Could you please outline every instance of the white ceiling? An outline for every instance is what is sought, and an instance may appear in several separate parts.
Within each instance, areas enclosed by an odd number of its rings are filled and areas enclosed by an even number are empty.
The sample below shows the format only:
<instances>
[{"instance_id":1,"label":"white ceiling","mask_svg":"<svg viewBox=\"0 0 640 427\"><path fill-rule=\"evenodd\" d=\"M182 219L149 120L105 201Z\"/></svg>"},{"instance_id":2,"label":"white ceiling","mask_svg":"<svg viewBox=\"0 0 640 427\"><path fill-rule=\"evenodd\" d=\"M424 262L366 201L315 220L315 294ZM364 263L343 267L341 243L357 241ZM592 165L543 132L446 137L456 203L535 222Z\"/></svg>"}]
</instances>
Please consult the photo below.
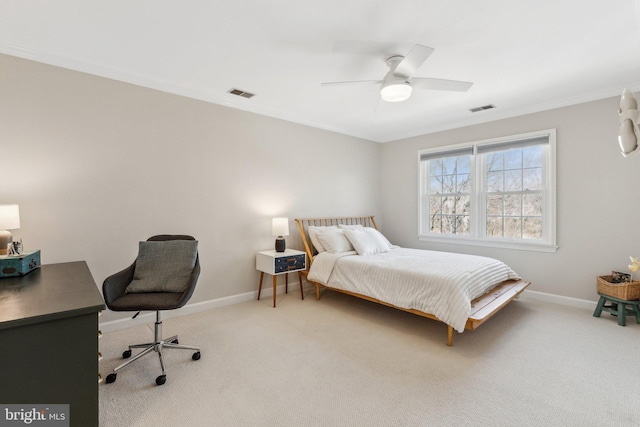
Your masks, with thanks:
<instances>
[{"instance_id":1,"label":"white ceiling","mask_svg":"<svg viewBox=\"0 0 640 427\"><path fill-rule=\"evenodd\" d=\"M640 91L640 0L525 0L448 0L326 0L309 2L298 0L108 0L0 0L0 52L148 87L381 142L618 95L624 87ZM415 43L435 48L434 54L416 71L416 76L471 81L475 83L467 93L415 90L409 101L394 103L381 102L376 85L321 87L320 82L381 79L388 70L384 59L394 54L406 54ZM331 52L335 42L362 41L376 47L378 54L351 54ZM232 87L257 94L248 100L227 93ZM498 108L473 114L468 109L493 103Z\"/></svg>"}]
</instances>

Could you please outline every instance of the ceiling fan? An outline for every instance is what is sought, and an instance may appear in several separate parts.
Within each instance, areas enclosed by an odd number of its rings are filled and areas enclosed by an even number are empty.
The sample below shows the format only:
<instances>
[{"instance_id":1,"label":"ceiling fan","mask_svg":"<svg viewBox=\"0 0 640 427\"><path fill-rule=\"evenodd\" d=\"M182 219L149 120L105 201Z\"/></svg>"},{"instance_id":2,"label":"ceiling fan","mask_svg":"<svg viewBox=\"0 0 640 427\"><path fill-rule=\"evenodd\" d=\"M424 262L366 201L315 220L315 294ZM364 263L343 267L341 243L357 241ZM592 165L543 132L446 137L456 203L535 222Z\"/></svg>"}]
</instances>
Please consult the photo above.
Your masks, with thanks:
<instances>
[{"instance_id":1,"label":"ceiling fan","mask_svg":"<svg viewBox=\"0 0 640 427\"><path fill-rule=\"evenodd\" d=\"M347 81L339 82L328 82L322 83L322 86L331 86L357 84L380 84L380 95L383 100L389 102L399 102L408 99L411 95L413 89L435 90L465 92L474 84L470 82L420 77L412 76L415 72L435 50L433 48L417 44L408 52L407 56L395 55L386 59L389 70L382 80Z\"/></svg>"}]
</instances>

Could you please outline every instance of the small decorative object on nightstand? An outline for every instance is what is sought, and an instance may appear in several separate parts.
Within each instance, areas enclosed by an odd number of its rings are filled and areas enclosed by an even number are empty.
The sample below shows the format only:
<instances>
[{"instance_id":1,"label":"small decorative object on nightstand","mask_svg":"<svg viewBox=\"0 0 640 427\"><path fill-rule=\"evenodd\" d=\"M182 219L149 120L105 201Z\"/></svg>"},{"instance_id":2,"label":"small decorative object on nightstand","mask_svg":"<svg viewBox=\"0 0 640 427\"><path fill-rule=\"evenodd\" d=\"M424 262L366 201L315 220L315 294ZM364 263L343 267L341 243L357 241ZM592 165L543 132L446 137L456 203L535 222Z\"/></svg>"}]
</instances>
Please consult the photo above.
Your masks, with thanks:
<instances>
[{"instance_id":1,"label":"small decorative object on nightstand","mask_svg":"<svg viewBox=\"0 0 640 427\"><path fill-rule=\"evenodd\" d=\"M306 253L301 251L290 249L279 252L273 250L258 252L256 256L256 269L261 271L259 284L258 301L260 299L262 284L265 272L273 276L273 307L276 307L276 294L277 276L285 274L285 292L288 293L288 273L293 272L298 272L301 297L304 301L304 296L302 286L302 273L306 268Z\"/></svg>"}]
</instances>

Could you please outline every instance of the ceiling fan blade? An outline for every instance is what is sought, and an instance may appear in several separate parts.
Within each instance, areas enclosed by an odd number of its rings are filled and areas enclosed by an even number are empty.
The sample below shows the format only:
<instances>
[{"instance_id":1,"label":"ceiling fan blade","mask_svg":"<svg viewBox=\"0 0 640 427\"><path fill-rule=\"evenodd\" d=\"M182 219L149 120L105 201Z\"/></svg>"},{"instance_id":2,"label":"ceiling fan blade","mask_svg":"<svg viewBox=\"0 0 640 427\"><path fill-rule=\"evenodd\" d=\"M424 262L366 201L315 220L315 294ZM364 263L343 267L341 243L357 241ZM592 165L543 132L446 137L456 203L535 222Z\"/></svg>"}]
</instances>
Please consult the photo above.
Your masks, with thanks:
<instances>
[{"instance_id":1,"label":"ceiling fan blade","mask_svg":"<svg viewBox=\"0 0 640 427\"><path fill-rule=\"evenodd\" d=\"M363 81L351 81L329 82L324 82L320 84L323 86L339 86L343 85L364 84L380 84L384 82L381 80L365 80Z\"/></svg>"},{"instance_id":2,"label":"ceiling fan blade","mask_svg":"<svg viewBox=\"0 0 640 427\"><path fill-rule=\"evenodd\" d=\"M415 72L435 50L433 48L417 44L416 44L398 65L394 70L394 74L409 77L413 76Z\"/></svg>"},{"instance_id":3,"label":"ceiling fan blade","mask_svg":"<svg viewBox=\"0 0 640 427\"><path fill-rule=\"evenodd\" d=\"M461 92L466 92L474 83L462 81L428 78L415 77L410 79L410 84L413 88L418 89L450 91Z\"/></svg>"}]
</instances>

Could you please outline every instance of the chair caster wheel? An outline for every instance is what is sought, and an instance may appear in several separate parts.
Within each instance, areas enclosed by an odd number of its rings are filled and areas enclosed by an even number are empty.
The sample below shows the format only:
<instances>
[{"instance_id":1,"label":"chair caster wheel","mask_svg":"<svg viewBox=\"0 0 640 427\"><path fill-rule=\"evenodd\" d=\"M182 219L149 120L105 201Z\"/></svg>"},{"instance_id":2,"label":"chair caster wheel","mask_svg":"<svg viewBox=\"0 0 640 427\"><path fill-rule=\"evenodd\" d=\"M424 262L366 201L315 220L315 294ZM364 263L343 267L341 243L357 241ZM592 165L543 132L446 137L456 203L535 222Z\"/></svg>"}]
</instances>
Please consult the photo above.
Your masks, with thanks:
<instances>
[{"instance_id":1,"label":"chair caster wheel","mask_svg":"<svg viewBox=\"0 0 640 427\"><path fill-rule=\"evenodd\" d=\"M132 351L131 350L127 350L122 353L122 358L126 359L130 357L131 357L132 353Z\"/></svg>"},{"instance_id":2,"label":"chair caster wheel","mask_svg":"<svg viewBox=\"0 0 640 427\"><path fill-rule=\"evenodd\" d=\"M197 352L192 355L192 359L195 360L199 360L201 358L201 354L199 351Z\"/></svg>"},{"instance_id":3,"label":"chair caster wheel","mask_svg":"<svg viewBox=\"0 0 640 427\"><path fill-rule=\"evenodd\" d=\"M166 375L161 375L156 378L156 384L160 386L161 385L165 384L166 380Z\"/></svg>"},{"instance_id":4,"label":"chair caster wheel","mask_svg":"<svg viewBox=\"0 0 640 427\"><path fill-rule=\"evenodd\" d=\"M107 375L106 379L106 383L108 384L113 383L116 381L117 375L116 373L112 373L108 375Z\"/></svg>"}]
</instances>

